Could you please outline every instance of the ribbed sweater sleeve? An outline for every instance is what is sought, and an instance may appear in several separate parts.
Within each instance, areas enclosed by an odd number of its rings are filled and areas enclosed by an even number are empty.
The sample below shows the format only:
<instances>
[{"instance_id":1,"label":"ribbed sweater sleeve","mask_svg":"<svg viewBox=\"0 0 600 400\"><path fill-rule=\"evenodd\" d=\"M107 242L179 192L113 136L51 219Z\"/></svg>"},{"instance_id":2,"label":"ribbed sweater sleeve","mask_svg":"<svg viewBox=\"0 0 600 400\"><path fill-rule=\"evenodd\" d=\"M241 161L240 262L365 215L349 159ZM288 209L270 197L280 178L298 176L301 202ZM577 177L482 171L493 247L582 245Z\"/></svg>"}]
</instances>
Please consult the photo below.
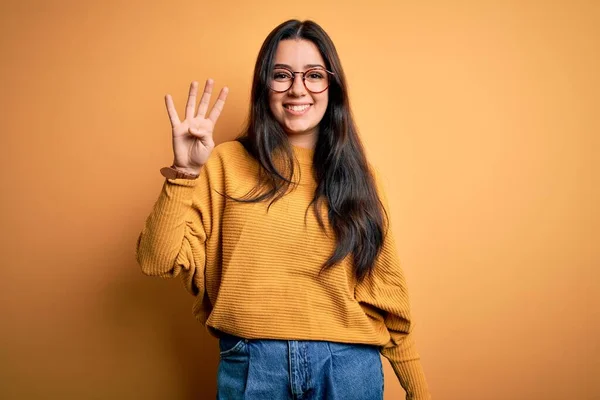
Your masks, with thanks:
<instances>
[{"instance_id":1,"label":"ribbed sweater sleeve","mask_svg":"<svg viewBox=\"0 0 600 400\"><path fill-rule=\"evenodd\" d=\"M215 182L223 181L221 171L213 166L219 164L210 161L201 169L199 178L194 180L178 179L166 179L159 196L139 236L136 251L136 258L144 274L153 276L168 277L180 276L187 290L194 295L202 297L205 289L204 274L206 263L206 242L211 233L213 212L221 209L222 197L212 191L211 184L218 186Z\"/></svg>"},{"instance_id":2,"label":"ribbed sweater sleeve","mask_svg":"<svg viewBox=\"0 0 600 400\"><path fill-rule=\"evenodd\" d=\"M381 347L381 354L389 360L400 383L406 392L406 400L425 400L430 398L428 387L412 335L413 326L410 314L410 305L405 278L399 260L392 228L389 224L383 246L377 259L373 274L356 286L355 297L361 304L366 313L372 318L383 319L390 336L389 342ZM380 177L375 173L378 192L389 217L389 209L386 194Z\"/></svg>"}]
</instances>

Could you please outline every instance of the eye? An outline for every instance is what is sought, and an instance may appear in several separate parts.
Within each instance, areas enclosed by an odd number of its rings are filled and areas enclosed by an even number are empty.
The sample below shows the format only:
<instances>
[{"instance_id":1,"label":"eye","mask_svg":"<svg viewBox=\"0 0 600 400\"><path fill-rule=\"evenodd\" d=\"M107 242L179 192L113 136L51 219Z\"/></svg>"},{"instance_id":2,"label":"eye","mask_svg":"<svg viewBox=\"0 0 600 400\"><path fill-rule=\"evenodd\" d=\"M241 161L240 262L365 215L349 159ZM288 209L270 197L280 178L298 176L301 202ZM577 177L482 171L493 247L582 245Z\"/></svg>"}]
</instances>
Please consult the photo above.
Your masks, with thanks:
<instances>
[{"instance_id":1,"label":"eye","mask_svg":"<svg viewBox=\"0 0 600 400\"><path fill-rule=\"evenodd\" d=\"M274 71L272 75L273 79L277 81L286 81L292 79L292 76L290 72L284 70L280 70L278 71Z\"/></svg>"},{"instance_id":2,"label":"eye","mask_svg":"<svg viewBox=\"0 0 600 400\"><path fill-rule=\"evenodd\" d=\"M324 79L324 73L320 71L311 71L307 74L307 78L313 80L317 80Z\"/></svg>"}]
</instances>

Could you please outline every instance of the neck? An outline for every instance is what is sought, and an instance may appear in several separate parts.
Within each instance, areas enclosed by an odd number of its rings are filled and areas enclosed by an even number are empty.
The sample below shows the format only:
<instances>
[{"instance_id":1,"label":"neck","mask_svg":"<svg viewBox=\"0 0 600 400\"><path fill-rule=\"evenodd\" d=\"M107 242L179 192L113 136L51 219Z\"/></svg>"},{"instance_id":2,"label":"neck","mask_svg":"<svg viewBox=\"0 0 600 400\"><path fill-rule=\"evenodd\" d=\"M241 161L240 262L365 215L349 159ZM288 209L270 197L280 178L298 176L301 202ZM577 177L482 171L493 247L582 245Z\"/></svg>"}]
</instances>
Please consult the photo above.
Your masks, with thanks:
<instances>
[{"instance_id":1,"label":"neck","mask_svg":"<svg viewBox=\"0 0 600 400\"><path fill-rule=\"evenodd\" d=\"M288 134L288 138L291 145L298 147L309 149L314 149L316 145L317 137L318 133L316 129L315 130L307 132Z\"/></svg>"}]
</instances>

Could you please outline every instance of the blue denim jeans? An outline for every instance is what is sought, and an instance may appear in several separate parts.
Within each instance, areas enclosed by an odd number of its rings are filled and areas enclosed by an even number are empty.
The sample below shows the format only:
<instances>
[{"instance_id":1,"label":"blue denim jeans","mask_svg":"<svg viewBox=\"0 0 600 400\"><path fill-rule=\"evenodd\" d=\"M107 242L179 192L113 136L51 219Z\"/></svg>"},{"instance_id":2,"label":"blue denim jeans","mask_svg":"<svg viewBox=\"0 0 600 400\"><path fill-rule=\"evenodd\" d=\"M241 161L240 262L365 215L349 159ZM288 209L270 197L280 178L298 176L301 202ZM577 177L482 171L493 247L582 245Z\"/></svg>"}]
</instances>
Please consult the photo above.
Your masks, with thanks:
<instances>
[{"instance_id":1,"label":"blue denim jeans","mask_svg":"<svg viewBox=\"0 0 600 400\"><path fill-rule=\"evenodd\" d=\"M244 339L239 337L223 334L219 341L220 353L217 381L217 400L224 400L357 400L383 400L383 370L378 346L317 341Z\"/></svg>"}]
</instances>

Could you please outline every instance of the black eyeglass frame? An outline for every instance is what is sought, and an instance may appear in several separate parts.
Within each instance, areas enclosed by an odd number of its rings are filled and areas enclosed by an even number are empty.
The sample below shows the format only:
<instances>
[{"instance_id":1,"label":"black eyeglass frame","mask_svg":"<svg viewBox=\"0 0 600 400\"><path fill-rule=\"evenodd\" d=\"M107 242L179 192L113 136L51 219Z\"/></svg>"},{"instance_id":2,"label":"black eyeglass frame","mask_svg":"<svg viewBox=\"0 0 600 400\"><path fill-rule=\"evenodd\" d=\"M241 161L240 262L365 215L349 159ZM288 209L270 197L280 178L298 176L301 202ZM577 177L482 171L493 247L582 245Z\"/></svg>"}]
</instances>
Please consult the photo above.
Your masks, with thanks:
<instances>
[{"instance_id":1,"label":"black eyeglass frame","mask_svg":"<svg viewBox=\"0 0 600 400\"><path fill-rule=\"evenodd\" d=\"M303 84L307 91L314 94L318 94L323 92L329 88L331 81L329 80L326 88L318 92L312 91L306 86L305 78L306 74L312 71L323 71L333 76L335 73L326 69L322 67L314 67L309 69L305 71L292 71L291 69L280 67L274 69L279 69L287 71L292 74L292 78L290 81L290 85L287 89L283 90L276 90L271 87L271 80L269 80L268 86L271 91L278 93L282 93L287 91L292 88L296 78L296 74L302 74L302 80Z\"/></svg>"}]
</instances>

